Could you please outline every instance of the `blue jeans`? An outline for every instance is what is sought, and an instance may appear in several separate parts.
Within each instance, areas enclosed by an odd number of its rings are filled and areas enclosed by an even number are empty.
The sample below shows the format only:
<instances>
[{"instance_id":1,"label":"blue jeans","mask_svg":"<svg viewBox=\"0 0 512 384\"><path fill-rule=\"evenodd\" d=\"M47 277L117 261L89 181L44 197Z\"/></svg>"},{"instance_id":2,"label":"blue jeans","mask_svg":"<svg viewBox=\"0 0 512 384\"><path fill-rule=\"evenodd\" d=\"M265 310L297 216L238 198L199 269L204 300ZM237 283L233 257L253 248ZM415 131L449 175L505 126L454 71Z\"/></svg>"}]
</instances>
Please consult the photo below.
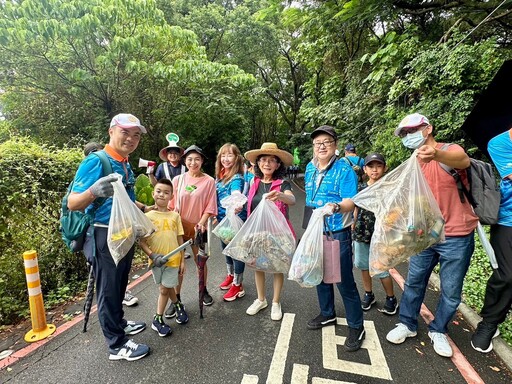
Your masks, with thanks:
<instances>
[{"instance_id":1,"label":"blue jeans","mask_svg":"<svg viewBox=\"0 0 512 384\"><path fill-rule=\"evenodd\" d=\"M241 261L232 258L232 257L225 255L226 260L226 264L230 265L234 265L234 273L238 275L240 275L244 273L245 267L245 263ZM223 251L225 249L227 245L223 242L221 240L221 247Z\"/></svg>"},{"instance_id":2,"label":"blue jeans","mask_svg":"<svg viewBox=\"0 0 512 384\"><path fill-rule=\"evenodd\" d=\"M352 248L351 231L349 229L332 235L336 239L340 241L340 261L342 282L336 284L342 298L345 309L345 314L349 328L360 328L363 324L363 313L359 294L354 280L353 271ZM334 285L322 282L316 287L320 307L322 315L328 317L335 315L335 306Z\"/></svg>"},{"instance_id":3,"label":"blue jeans","mask_svg":"<svg viewBox=\"0 0 512 384\"><path fill-rule=\"evenodd\" d=\"M441 295L436 309L435 318L429 325L429 330L435 332L446 333L448 324L453 317L461 300L461 295L463 283L474 249L474 234L472 231L468 236L447 237L445 242L437 244L410 258L408 274L400 304L399 316L400 322L405 324L412 331L416 331L418 327L418 317L425 294L429 278L435 266L440 263L440 271Z\"/></svg>"}]
</instances>

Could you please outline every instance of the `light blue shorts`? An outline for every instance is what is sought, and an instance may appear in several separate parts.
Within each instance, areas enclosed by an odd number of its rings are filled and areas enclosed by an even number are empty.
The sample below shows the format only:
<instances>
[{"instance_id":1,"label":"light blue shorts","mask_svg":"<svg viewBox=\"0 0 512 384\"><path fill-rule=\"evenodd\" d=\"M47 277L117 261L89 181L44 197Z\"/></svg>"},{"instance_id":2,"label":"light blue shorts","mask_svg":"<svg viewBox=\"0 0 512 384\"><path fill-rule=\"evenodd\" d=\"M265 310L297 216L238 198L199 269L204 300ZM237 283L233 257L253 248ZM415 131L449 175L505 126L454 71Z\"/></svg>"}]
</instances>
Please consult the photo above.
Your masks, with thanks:
<instances>
[{"instance_id":1,"label":"light blue shorts","mask_svg":"<svg viewBox=\"0 0 512 384\"><path fill-rule=\"evenodd\" d=\"M354 263L355 267L361 270L369 270L369 263L370 243L367 243L355 241L353 242L354 250ZM389 277L389 271L385 271L374 276L381 279L384 278Z\"/></svg>"},{"instance_id":2,"label":"light blue shorts","mask_svg":"<svg viewBox=\"0 0 512 384\"><path fill-rule=\"evenodd\" d=\"M179 268L173 267L164 266L162 267L152 267L151 269L153 276L154 282L159 285L161 285L167 288L172 288L177 287L179 283L178 276L179 272Z\"/></svg>"}]
</instances>

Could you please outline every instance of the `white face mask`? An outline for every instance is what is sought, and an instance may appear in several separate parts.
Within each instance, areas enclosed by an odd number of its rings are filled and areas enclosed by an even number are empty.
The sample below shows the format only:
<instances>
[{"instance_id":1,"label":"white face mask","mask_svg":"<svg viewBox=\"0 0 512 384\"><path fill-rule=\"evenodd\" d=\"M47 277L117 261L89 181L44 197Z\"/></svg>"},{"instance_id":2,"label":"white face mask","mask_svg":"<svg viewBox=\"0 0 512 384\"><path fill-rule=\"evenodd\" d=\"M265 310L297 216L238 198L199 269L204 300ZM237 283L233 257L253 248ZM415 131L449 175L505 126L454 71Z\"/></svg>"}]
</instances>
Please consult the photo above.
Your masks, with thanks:
<instances>
[{"instance_id":1,"label":"white face mask","mask_svg":"<svg viewBox=\"0 0 512 384\"><path fill-rule=\"evenodd\" d=\"M402 142L405 147L412 149L416 149L423 145L427 138L423 136L423 130L421 130L414 133L407 134L406 136L402 138Z\"/></svg>"}]
</instances>

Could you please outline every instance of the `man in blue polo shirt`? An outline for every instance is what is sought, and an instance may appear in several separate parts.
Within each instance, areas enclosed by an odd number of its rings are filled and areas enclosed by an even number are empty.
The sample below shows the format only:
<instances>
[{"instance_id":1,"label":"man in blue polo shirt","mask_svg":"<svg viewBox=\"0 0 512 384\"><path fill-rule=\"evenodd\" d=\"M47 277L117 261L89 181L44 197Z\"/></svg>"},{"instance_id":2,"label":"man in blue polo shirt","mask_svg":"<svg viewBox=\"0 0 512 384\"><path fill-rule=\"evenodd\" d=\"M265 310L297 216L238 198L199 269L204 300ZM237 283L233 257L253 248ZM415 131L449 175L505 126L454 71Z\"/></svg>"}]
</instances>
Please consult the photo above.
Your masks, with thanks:
<instances>
[{"instance_id":1,"label":"man in blue polo shirt","mask_svg":"<svg viewBox=\"0 0 512 384\"><path fill-rule=\"evenodd\" d=\"M501 179L500 187L501 193L501 199L497 225L491 225L491 244L494 250L498 264L498 269L494 270L487 283L483 307L481 311L482 320L479 324L471 340L472 347L479 352L488 353L493 349L492 339L499 335L498 325L505 320L512 305L512 128L507 131L491 139L488 144L488 152L500 175Z\"/></svg>"},{"instance_id":2,"label":"man in blue polo shirt","mask_svg":"<svg viewBox=\"0 0 512 384\"><path fill-rule=\"evenodd\" d=\"M114 175L103 176L103 167L98 156L90 156L82 161L75 176L73 188L68 200L68 209L73 210L92 210L93 202L98 198L106 198L105 202L95 211L94 224L88 229L84 249L84 253L88 261L92 265L96 281L98 313L99 321L109 349L109 360L126 360L131 361L140 359L149 353L149 347L143 344L137 344L126 336L137 334L145 329L146 324L142 322L125 321L122 303L128 282L128 277L134 254L134 246L128 253L116 266L107 245L107 232L112 208L113 182L118 178ZM139 119L130 114L121 113L115 116L110 123L109 133L110 139L104 150L112 166L113 172L121 175L128 194L133 201L135 200L134 185L135 180L133 172L128 161L128 156L137 148L142 134L147 132L145 127L141 125Z\"/></svg>"},{"instance_id":3,"label":"man in blue polo shirt","mask_svg":"<svg viewBox=\"0 0 512 384\"><path fill-rule=\"evenodd\" d=\"M350 199L357 193L357 180L356 175L350 166L344 161L338 160L335 154L338 137L334 127L324 125L319 127L311 133L314 157L307 165L305 176L306 207L318 208L330 204L332 213L326 220L329 229L332 233L334 238L339 241L340 249L341 281L336 286L342 298L349 331L345 343L346 351L355 351L361 348L365 335L360 297L354 280L353 271L351 229L353 218L352 211L342 212L340 206L343 200ZM308 329L316 329L335 324L336 320L334 285L322 282L316 287L320 309L320 314L307 323Z\"/></svg>"}]
</instances>

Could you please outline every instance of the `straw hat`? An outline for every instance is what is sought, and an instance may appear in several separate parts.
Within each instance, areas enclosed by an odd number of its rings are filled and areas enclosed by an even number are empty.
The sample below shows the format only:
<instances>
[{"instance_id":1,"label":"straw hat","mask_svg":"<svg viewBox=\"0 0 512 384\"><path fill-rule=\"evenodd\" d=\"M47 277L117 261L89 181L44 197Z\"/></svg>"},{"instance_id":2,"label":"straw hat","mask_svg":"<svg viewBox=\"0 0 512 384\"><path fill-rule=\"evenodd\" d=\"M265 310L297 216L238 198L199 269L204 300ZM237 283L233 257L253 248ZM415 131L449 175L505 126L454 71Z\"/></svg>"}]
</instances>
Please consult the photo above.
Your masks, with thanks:
<instances>
[{"instance_id":1,"label":"straw hat","mask_svg":"<svg viewBox=\"0 0 512 384\"><path fill-rule=\"evenodd\" d=\"M268 143L263 143L260 149L251 150L245 153L244 157L252 163L255 164L258 156L263 155L272 155L278 157L285 166L289 166L293 164L293 156L289 152L282 150L278 148L276 143L266 142Z\"/></svg>"},{"instance_id":2,"label":"straw hat","mask_svg":"<svg viewBox=\"0 0 512 384\"><path fill-rule=\"evenodd\" d=\"M177 145L179 138L175 133L170 133L166 135L166 138L169 143L170 144L166 147L162 148L159 152L159 157L165 162L167 162L167 155L169 151L173 149L178 152L179 152L180 156L182 156L185 150Z\"/></svg>"}]
</instances>

